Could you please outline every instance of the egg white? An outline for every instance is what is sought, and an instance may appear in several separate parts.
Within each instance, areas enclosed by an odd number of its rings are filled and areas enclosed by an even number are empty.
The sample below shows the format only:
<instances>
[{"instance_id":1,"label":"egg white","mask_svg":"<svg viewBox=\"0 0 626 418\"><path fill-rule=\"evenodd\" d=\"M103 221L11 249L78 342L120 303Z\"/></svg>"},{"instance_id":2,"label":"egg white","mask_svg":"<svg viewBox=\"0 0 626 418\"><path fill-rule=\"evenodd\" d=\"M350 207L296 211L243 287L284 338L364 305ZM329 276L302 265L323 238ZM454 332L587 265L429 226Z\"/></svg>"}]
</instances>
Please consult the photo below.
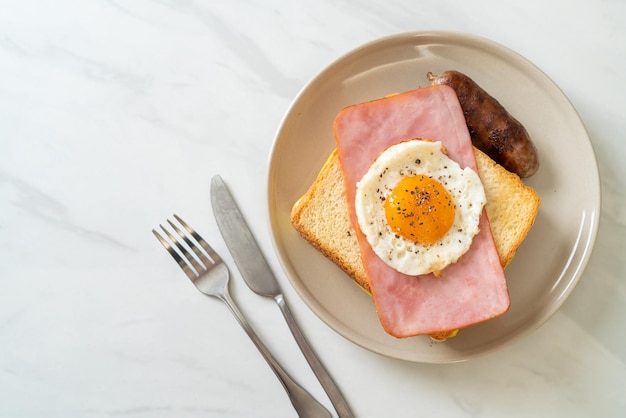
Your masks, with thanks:
<instances>
[{"instance_id":1,"label":"egg white","mask_svg":"<svg viewBox=\"0 0 626 418\"><path fill-rule=\"evenodd\" d=\"M479 221L486 199L482 183L477 173L469 168L462 169L458 164L442 152L442 142L415 139L392 145L377 158L363 177L357 184L355 202L355 210L359 226L373 250L384 262L399 272L410 275L438 274L449 265L458 261L460 257L469 250L474 236L479 232ZM408 240L392 231L387 221L384 206L387 196L402 178L420 174L426 175L442 184L452 198L455 208L454 222L449 231L438 241L431 245L425 246Z\"/></svg>"}]
</instances>

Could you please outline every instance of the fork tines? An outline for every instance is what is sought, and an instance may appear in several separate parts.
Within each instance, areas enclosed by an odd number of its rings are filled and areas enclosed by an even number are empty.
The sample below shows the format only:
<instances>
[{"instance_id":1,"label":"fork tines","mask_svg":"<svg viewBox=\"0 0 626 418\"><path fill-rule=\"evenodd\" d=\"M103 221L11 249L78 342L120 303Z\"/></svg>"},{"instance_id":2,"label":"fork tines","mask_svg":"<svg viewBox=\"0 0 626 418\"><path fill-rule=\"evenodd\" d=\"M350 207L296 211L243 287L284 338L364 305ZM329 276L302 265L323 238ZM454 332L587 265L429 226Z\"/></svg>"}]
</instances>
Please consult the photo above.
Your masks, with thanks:
<instances>
[{"instance_id":1,"label":"fork tines","mask_svg":"<svg viewBox=\"0 0 626 418\"><path fill-rule=\"evenodd\" d=\"M163 225L159 225L170 241L167 240L153 228L152 232L161 243L167 250L190 279L194 279L214 264L219 262L220 258L200 235L184 221L178 215L174 214L174 217L182 227L186 230L187 234L168 218L167 222L178 235L184 241L185 245L173 234L167 229ZM195 255L191 254L187 249L191 249ZM174 244L175 249L170 243ZM202 246L202 250L198 245Z\"/></svg>"}]
</instances>

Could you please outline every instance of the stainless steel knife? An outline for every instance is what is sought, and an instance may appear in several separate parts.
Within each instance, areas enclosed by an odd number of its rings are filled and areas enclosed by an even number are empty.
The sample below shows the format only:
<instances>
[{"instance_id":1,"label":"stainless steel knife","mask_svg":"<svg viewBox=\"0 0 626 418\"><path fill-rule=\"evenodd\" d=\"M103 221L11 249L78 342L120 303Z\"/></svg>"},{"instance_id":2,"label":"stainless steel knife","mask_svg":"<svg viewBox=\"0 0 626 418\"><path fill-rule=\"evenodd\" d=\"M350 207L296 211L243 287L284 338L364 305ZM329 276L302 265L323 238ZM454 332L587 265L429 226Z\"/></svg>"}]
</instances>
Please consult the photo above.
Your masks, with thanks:
<instances>
[{"instance_id":1,"label":"stainless steel knife","mask_svg":"<svg viewBox=\"0 0 626 418\"><path fill-rule=\"evenodd\" d=\"M342 394L300 330L288 307L279 285L254 237L223 179L218 174L211 179L211 201L214 214L221 233L246 284L256 293L260 295L273 298L280 308L292 334L310 366L323 387L340 418L353 418L354 416Z\"/></svg>"}]
</instances>

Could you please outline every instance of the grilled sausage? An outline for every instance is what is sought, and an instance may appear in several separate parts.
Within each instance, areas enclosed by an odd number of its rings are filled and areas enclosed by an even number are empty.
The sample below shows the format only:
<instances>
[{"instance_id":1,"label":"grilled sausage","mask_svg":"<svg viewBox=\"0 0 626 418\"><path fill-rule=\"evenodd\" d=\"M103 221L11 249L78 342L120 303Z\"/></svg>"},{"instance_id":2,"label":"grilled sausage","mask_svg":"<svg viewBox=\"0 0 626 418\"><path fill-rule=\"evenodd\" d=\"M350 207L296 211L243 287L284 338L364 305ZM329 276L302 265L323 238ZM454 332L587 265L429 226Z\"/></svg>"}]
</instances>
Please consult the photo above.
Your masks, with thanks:
<instances>
[{"instance_id":1,"label":"grilled sausage","mask_svg":"<svg viewBox=\"0 0 626 418\"><path fill-rule=\"evenodd\" d=\"M536 148L523 125L508 113L502 105L485 91L469 77L457 71L447 71L437 76L430 72L426 75L433 85L448 85L454 89L459 99L474 146L487 154L495 161L508 170L517 174L521 177L529 177L537 171L539 164Z\"/></svg>"}]
</instances>

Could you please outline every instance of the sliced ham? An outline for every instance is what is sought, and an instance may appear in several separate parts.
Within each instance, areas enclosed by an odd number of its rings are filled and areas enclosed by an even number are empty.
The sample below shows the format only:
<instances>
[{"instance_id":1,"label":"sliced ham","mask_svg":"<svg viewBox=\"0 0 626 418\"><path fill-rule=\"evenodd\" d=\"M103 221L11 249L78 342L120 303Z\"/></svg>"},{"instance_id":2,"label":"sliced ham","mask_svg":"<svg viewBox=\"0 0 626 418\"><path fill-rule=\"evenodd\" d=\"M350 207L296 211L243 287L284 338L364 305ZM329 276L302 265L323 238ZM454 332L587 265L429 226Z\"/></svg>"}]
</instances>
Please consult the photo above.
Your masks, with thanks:
<instances>
[{"instance_id":1,"label":"sliced ham","mask_svg":"<svg viewBox=\"0 0 626 418\"><path fill-rule=\"evenodd\" d=\"M347 107L336 118L334 128L338 151L345 181L351 220L357 233L363 261L370 283L373 297L382 326L390 334L397 337L431 334L463 328L493 318L507 311L510 303L504 272L501 265L484 209L480 222L480 232L473 240L471 248L458 262L447 267L440 278L433 275L407 276L391 268L375 254L359 229L354 208L356 185L379 154L391 145L412 138L421 138L442 141L449 156L463 167L477 168L470 137L462 110L455 92L449 86L433 86Z\"/></svg>"}]
</instances>

